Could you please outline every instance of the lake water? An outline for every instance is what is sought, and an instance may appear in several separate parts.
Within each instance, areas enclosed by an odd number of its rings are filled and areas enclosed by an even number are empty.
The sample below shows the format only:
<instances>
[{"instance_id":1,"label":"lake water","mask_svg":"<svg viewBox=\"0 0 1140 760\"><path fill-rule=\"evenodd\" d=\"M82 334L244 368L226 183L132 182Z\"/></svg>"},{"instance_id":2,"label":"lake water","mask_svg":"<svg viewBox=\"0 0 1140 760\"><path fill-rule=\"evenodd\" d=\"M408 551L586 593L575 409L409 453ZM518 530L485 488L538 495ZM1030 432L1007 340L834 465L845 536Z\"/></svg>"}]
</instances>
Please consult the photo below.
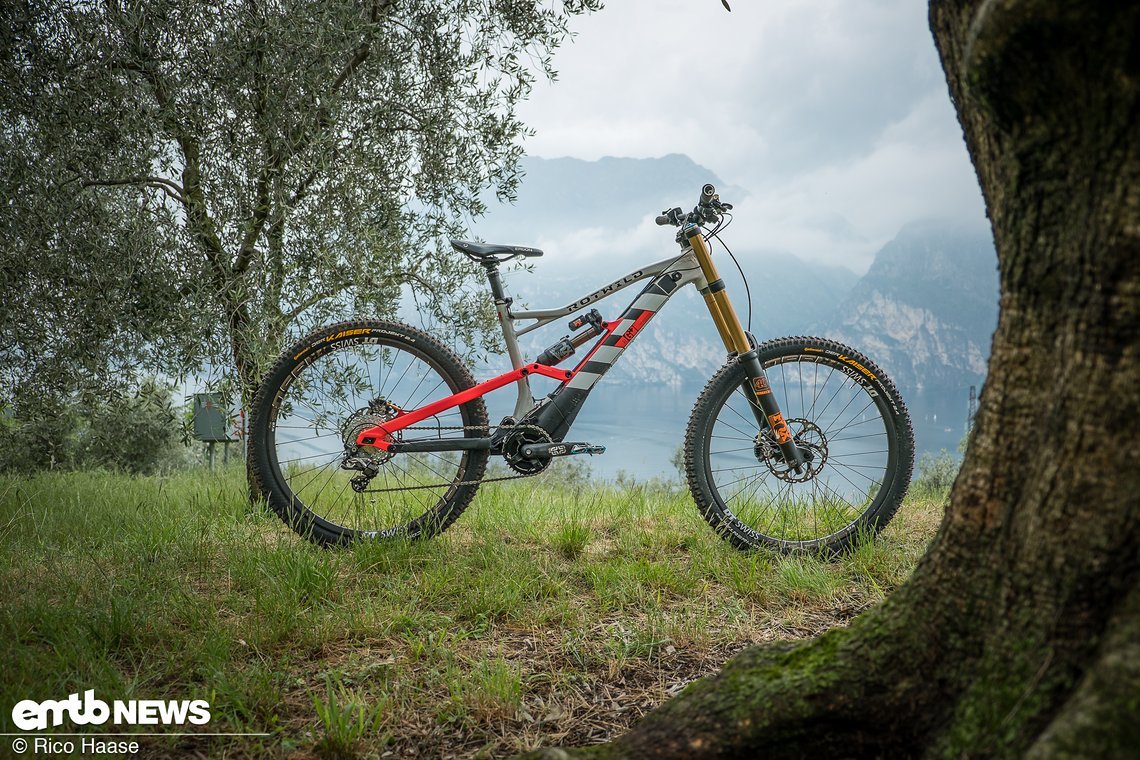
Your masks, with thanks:
<instances>
[{"instance_id":1,"label":"lake water","mask_svg":"<svg viewBox=\"0 0 1140 760\"><path fill-rule=\"evenodd\" d=\"M610 385L603 380L592 391L566 439L604 445L608 448L605 454L591 457L583 456L595 475L612 479L622 470L639 480L657 476L676 477L678 472L671 462L675 451L681 446L691 410L700 392L701 387L643 386ZM904 400L910 411L916 438L916 461L923 452L937 453L942 448L954 452L964 434L967 409L966 390L960 393L904 393ZM515 397L513 385L485 397L493 423L512 412Z\"/></svg>"}]
</instances>

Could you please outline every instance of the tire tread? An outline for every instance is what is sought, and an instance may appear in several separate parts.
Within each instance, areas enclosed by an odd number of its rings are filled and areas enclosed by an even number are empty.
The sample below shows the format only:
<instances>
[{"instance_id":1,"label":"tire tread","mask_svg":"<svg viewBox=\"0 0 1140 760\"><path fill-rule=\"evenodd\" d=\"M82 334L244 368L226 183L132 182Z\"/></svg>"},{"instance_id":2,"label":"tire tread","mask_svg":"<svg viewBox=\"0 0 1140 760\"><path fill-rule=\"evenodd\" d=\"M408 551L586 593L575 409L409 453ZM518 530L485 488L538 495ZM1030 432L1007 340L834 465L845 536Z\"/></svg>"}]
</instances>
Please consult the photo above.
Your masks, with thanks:
<instances>
[{"instance_id":1,"label":"tire tread","mask_svg":"<svg viewBox=\"0 0 1140 760\"><path fill-rule=\"evenodd\" d=\"M456 353L427 332L401 322L377 319L353 319L327 325L301 338L279 357L266 374L254 397L250 424L255 480L262 493L268 495L269 506L291 529L312 542L326 546L345 546L358 539L360 531L335 525L324 520L283 494L271 469L265 444L275 396L282 383L300 363L296 357L308 347L337 332L363 328L381 329L413 339L416 349L426 354L463 390L475 385L474 376ZM446 530L470 505L478 489L477 483L459 487L451 499L432 508L424 516L436 511L435 519L424 521L419 529L408 534L410 538L428 538ZM470 452L463 480L481 480L486 470L487 456L486 452ZM472 417L470 424L488 426L489 419L483 398L478 398L461 405ZM330 342L326 350L335 348L336 342Z\"/></svg>"}]
</instances>

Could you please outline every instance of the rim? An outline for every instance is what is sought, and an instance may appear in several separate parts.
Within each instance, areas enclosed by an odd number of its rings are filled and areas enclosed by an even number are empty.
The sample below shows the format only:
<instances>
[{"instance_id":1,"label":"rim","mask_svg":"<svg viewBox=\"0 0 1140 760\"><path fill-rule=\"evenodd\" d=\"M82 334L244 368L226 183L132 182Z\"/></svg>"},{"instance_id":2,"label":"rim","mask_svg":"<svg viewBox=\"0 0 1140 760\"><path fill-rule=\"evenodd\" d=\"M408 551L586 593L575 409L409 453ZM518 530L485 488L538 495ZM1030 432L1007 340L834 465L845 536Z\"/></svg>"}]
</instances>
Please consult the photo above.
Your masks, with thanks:
<instances>
[{"instance_id":1,"label":"rim","mask_svg":"<svg viewBox=\"0 0 1140 760\"><path fill-rule=\"evenodd\" d=\"M770 437L758 434L758 426L742 387L737 386L722 397L705 440L707 472L715 498L727 517L757 540L769 539L787 546L806 547L834 540L852 532L861 518L875 508L892 477L894 435L882 397L873 396L866 387L849 376L843 366L824 357L796 354L771 359L764 365L771 386L795 440L812 453L812 459L799 474L782 464L782 458Z\"/></svg>"},{"instance_id":2,"label":"rim","mask_svg":"<svg viewBox=\"0 0 1140 760\"><path fill-rule=\"evenodd\" d=\"M417 522L447 501L466 471L467 455L463 452L437 452L389 455L373 448L355 452L376 475L361 479L363 469L345 469L346 441L354 440L354 432L458 391L443 369L427 355L408 346L367 339L346 340L298 365L283 382L272 409L274 424L269 434L269 457L288 501L305 508L325 529L348 530L363 536L386 536L419 530ZM406 433L409 438L461 436L464 432L447 428L471 424L465 411L457 406L419 423Z\"/></svg>"}]
</instances>

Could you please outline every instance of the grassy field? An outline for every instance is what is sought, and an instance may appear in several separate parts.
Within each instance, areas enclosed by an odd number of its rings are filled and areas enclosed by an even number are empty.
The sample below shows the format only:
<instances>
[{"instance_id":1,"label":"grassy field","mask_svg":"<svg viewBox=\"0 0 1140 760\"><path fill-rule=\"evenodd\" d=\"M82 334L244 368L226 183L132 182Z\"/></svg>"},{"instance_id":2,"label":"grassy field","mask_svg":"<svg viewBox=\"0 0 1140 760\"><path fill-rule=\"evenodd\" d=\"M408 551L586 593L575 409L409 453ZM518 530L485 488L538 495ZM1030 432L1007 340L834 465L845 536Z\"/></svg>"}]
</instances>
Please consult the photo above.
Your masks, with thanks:
<instances>
[{"instance_id":1,"label":"grassy field","mask_svg":"<svg viewBox=\"0 0 1140 760\"><path fill-rule=\"evenodd\" d=\"M879 600L907 577L940 521L944 502L937 494L910 498L884 534L837 561L739 553L720 541L698 515L687 492L675 485L559 483L557 468L540 478L485 486L469 511L444 537L425 543L364 545L345 551L321 551L301 541L273 516L246 505L241 472L137 478L101 473L50 474L28 479L0 479L0 726L13 732L12 706L22 699L60 699L92 688L101 700L204 699L210 703L211 723L181 731L267 734L263 736L141 738L143 755L434 757L503 756L544 744L597 742L611 736L694 679L714 671L734 653L754 643L807 637L846 621Z\"/></svg>"}]
</instances>

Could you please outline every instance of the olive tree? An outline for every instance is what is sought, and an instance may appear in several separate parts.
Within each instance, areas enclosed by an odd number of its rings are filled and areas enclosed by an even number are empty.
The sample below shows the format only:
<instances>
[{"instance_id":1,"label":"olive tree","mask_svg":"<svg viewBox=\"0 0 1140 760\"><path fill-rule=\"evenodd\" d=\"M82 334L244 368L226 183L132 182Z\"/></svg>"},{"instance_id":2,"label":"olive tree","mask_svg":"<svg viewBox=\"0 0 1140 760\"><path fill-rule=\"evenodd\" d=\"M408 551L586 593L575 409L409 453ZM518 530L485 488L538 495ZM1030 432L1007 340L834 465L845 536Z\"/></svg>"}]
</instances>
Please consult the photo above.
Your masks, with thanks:
<instances>
[{"instance_id":1,"label":"olive tree","mask_svg":"<svg viewBox=\"0 0 1140 760\"><path fill-rule=\"evenodd\" d=\"M267 361L292 336L319 322L356 313L391 316L409 296L464 349L488 347L488 311L463 295L473 268L438 244L484 210L486 191L512 196L525 128L514 113L536 76L553 76L551 54L568 36L568 18L600 7L598 0L371 0L212 0L81 1L17 0L0 6L0 151L0 242L3 265L0 348L7 370L0 382L9 401L30 381L46 388L137 372L138 364L161 371L223 369L247 407Z\"/></svg>"}]
</instances>

